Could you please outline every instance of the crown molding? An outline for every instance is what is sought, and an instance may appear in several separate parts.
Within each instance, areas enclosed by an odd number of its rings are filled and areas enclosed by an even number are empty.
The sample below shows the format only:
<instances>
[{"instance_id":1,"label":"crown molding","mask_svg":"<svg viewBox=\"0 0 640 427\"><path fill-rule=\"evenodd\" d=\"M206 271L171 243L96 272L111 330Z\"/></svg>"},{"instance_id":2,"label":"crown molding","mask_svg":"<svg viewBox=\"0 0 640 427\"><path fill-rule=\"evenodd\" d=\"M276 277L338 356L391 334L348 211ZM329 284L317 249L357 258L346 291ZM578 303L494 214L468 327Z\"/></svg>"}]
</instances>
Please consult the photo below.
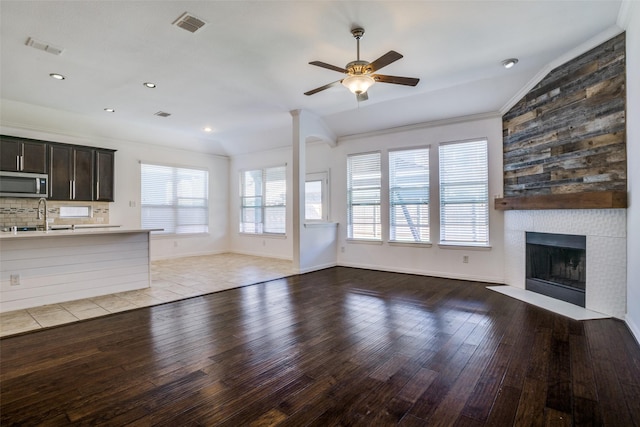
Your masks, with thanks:
<instances>
[{"instance_id":1,"label":"crown molding","mask_svg":"<svg viewBox=\"0 0 640 427\"><path fill-rule=\"evenodd\" d=\"M389 134L423 129L449 125L501 117L502 113L498 112L489 112L472 115L462 116L432 121L383 129L375 131L353 134L346 135L338 137L338 143L356 139L384 135Z\"/></svg>"}]
</instances>

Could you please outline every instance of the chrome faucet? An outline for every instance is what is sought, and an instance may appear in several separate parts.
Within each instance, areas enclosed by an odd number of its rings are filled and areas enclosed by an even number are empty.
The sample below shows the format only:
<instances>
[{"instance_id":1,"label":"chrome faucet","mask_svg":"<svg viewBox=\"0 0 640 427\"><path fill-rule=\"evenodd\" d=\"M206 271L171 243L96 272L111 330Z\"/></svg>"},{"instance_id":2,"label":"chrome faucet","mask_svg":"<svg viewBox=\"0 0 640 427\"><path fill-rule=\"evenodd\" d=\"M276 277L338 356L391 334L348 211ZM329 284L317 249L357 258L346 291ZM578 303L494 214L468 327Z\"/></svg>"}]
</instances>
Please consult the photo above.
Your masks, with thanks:
<instances>
[{"instance_id":1,"label":"chrome faucet","mask_svg":"<svg viewBox=\"0 0 640 427\"><path fill-rule=\"evenodd\" d=\"M43 231L48 231L47 210L47 201L45 198L41 198L38 200L38 204L37 211L38 209L37 215L37 219L43 219L43 217L41 213L41 204L44 203L44 218Z\"/></svg>"}]
</instances>

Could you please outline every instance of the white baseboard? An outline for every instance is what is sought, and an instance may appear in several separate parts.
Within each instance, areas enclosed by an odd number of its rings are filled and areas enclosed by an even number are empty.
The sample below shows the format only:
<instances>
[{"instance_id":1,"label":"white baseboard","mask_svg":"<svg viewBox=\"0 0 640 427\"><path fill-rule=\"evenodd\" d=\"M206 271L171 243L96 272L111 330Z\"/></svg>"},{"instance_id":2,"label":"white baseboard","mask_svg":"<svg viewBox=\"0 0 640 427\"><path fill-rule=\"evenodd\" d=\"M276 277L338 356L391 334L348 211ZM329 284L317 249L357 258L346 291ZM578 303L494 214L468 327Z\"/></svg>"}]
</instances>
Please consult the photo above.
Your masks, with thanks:
<instances>
[{"instance_id":1,"label":"white baseboard","mask_svg":"<svg viewBox=\"0 0 640 427\"><path fill-rule=\"evenodd\" d=\"M625 315L625 319L624 320L638 344L639 346L640 344L640 327L627 315Z\"/></svg>"},{"instance_id":2,"label":"white baseboard","mask_svg":"<svg viewBox=\"0 0 640 427\"><path fill-rule=\"evenodd\" d=\"M229 253L229 251L204 251L202 252L192 252L176 254L167 255L159 256L155 256L151 258L151 261L158 261L172 259L176 259L192 257L201 256L218 255L226 253Z\"/></svg>"},{"instance_id":3,"label":"white baseboard","mask_svg":"<svg viewBox=\"0 0 640 427\"><path fill-rule=\"evenodd\" d=\"M292 261L292 258L284 256L276 256L269 254L265 254L261 252L245 251L231 250L233 251L227 251L224 253L231 253L235 254L253 256L265 258L271 258L284 260L288 261Z\"/></svg>"},{"instance_id":4,"label":"white baseboard","mask_svg":"<svg viewBox=\"0 0 640 427\"><path fill-rule=\"evenodd\" d=\"M300 270L298 274L303 274L311 272L316 271L322 270L328 268L335 267L338 265L335 263L328 263L320 265L319 265Z\"/></svg>"},{"instance_id":5,"label":"white baseboard","mask_svg":"<svg viewBox=\"0 0 640 427\"><path fill-rule=\"evenodd\" d=\"M500 284L504 284L504 278L500 277L495 277L472 275L456 274L434 271L429 271L413 269L391 267L387 267L380 265L374 265L354 263L339 263L336 265L340 266L373 270L401 273L435 277L450 279Z\"/></svg>"}]
</instances>

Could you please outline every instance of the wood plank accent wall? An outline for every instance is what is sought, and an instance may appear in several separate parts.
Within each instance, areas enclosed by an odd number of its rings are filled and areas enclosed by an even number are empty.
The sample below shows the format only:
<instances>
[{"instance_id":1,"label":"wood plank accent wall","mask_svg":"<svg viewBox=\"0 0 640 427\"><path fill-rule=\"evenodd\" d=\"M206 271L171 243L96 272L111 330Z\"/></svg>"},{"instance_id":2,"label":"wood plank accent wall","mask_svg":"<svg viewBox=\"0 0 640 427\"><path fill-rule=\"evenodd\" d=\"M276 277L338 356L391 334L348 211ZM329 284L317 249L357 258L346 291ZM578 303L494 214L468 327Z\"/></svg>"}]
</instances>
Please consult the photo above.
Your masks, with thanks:
<instances>
[{"instance_id":1,"label":"wood plank accent wall","mask_svg":"<svg viewBox=\"0 0 640 427\"><path fill-rule=\"evenodd\" d=\"M625 32L553 70L503 117L504 198L570 194L607 191L626 191L627 166L626 161L626 107Z\"/></svg>"}]
</instances>

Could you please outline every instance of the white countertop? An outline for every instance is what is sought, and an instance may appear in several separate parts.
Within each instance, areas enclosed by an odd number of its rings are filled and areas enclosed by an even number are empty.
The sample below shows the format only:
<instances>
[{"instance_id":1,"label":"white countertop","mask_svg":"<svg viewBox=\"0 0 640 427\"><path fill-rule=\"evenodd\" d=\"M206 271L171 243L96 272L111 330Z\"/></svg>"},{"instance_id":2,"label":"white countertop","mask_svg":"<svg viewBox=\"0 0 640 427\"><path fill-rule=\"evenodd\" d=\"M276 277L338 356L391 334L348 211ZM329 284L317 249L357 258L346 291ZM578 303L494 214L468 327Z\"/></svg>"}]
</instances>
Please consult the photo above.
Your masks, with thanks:
<instances>
[{"instance_id":1,"label":"white countertop","mask_svg":"<svg viewBox=\"0 0 640 427\"><path fill-rule=\"evenodd\" d=\"M22 231L14 233L15 232L0 232L0 240L14 239L37 238L64 237L73 236L92 235L115 234L140 233L149 233L153 231L162 231L162 229L150 229L124 228L117 226L105 226L99 227L94 226L86 227L77 226L75 230L69 229L42 231Z\"/></svg>"}]
</instances>

